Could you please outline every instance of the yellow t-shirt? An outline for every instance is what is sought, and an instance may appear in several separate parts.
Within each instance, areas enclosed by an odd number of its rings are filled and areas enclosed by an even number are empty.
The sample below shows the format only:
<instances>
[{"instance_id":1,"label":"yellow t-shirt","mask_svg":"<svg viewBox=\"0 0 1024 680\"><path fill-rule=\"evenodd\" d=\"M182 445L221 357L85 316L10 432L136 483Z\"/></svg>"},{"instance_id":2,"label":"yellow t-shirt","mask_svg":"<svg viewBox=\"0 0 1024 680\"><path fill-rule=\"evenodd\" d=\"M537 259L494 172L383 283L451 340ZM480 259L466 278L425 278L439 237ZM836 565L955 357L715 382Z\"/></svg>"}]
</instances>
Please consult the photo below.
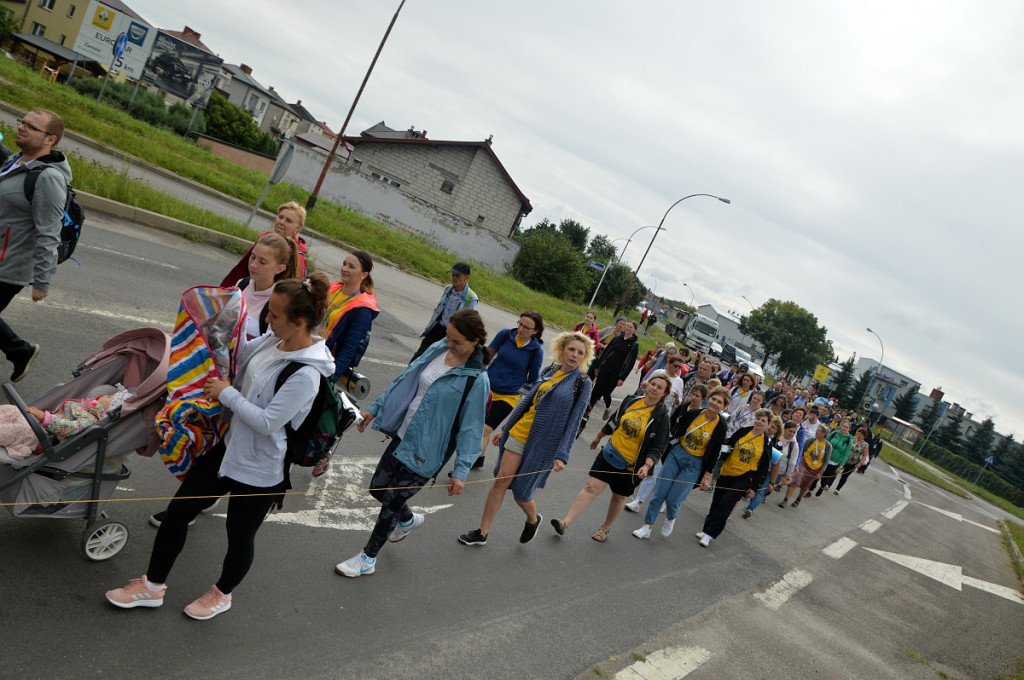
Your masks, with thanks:
<instances>
[{"instance_id":1,"label":"yellow t-shirt","mask_svg":"<svg viewBox=\"0 0 1024 680\"><path fill-rule=\"evenodd\" d=\"M710 438L715 428L719 421L719 417L716 413L713 419L709 422L702 413L696 417L680 441L683 448L690 454L696 457L704 457L710 442Z\"/></svg>"},{"instance_id":2,"label":"yellow t-shirt","mask_svg":"<svg viewBox=\"0 0 1024 680\"><path fill-rule=\"evenodd\" d=\"M764 435L754 435L752 431L736 444L731 454L723 464L721 470L721 476L738 476L750 471L756 470L764 449Z\"/></svg>"},{"instance_id":3,"label":"yellow t-shirt","mask_svg":"<svg viewBox=\"0 0 1024 680\"><path fill-rule=\"evenodd\" d=\"M537 405L546 393L551 390L553 386L566 377L567 373L558 370L549 378L543 382L538 387L530 407L516 423L509 432L510 436L522 442L526 442L536 414Z\"/></svg>"},{"instance_id":4,"label":"yellow t-shirt","mask_svg":"<svg viewBox=\"0 0 1024 680\"><path fill-rule=\"evenodd\" d=\"M809 470L815 472L819 470L824 465L825 446L825 442L815 439L812 443L807 446L803 454L803 458L804 466Z\"/></svg>"},{"instance_id":5,"label":"yellow t-shirt","mask_svg":"<svg viewBox=\"0 0 1024 680\"><path fill-rule=\"evenodd\" d=\"M610 442L615 449L630 465L635 463L646 427L657 404L647 407L643 399L639 399L628 407L620 420L619 425L612 434Z\"/></svg>"}]
</instances>

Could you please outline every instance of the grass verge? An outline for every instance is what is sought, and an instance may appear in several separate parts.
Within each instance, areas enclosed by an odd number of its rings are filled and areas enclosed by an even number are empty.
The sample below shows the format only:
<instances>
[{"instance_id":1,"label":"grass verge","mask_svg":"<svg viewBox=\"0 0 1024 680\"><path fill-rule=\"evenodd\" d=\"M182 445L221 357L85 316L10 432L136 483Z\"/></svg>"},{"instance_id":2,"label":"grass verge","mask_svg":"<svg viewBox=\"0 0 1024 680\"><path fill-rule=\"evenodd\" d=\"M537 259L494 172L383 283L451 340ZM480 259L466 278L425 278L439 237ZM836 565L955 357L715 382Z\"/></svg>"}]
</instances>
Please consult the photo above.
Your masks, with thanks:
<instances>
[{"instance_id":1,"label":"grass verge","mask_svg":"<svg viewBox=\"0 0 1024 680\"><path fill-rule=\"evenodd\" d=\"M967 499L971 497L969 493L932 471L932 469L912 460L908 455L887 442L883 442L883 449L880 455L882 460L896 468L963 498Z\"/></svg>"}]
</instances>

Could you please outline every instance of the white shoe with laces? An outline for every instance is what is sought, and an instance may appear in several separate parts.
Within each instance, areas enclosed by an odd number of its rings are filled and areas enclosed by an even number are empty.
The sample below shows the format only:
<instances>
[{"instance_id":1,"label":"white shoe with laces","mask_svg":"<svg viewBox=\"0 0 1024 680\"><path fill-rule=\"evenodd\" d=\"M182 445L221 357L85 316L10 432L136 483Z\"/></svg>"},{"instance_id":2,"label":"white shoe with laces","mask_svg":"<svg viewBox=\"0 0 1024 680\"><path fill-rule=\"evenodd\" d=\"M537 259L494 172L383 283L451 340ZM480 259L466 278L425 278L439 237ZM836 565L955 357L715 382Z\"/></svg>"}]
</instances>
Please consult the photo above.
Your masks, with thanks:
<instances>
[{"instance_id":1,"label":"white shoe with laces","mask_svg":"<svg viewBox=\"0 0 1024 680\"><path fill-rule=\"evenodd\" d=\"M649 538L652 532L651 526L647 524L643 524L641 527L633 531L632 533L636 538L641 539L645 539Z\"/></svg>"},{"instance_id":2,"label":"white shoe with laces","mask_svg":"<svg viewBox=\"0 0 1024 680\"><path fill-rule=\"evenodd\" d=\"M675 519L666 519L663 524L661 531L661 535L664 537L668 537L672 534L674 527Z\"/></svg>"},{"instance_id":3,"label":"white shoe with laces","mask_svg":"<svg viewBox=\"0 0 1024 680\"><path fill-rule=\"evenodd\" d=\"M700 545L703 547L708 547L713 539L712 537L704 533L700 541Z\"/></svg>"},{"instance_id":4,"label":"white shoe with laces","mask_svg":"<svg viewBox=\"0 0 1024 680\"><path fill-rule=\"evenodd\" d=\"M425 519L423 514L413 513L413 517L408 524L404 524L400 521L388 536L388 541L394 543L404 540L412 531L420 526L424 523Z\"/></svg>"},{"instance_id":5,"label":"white shoe with laces","mask_svg":"<svg viewBox=\"0 0 1024 680\"><path fill-rule=\"evenodd\" d=\"M633 499L635 500L630 501L625 504L624 509L631 512L637 513L640 511L641 505L639 500Z\"/></svg>"}]
</instances>

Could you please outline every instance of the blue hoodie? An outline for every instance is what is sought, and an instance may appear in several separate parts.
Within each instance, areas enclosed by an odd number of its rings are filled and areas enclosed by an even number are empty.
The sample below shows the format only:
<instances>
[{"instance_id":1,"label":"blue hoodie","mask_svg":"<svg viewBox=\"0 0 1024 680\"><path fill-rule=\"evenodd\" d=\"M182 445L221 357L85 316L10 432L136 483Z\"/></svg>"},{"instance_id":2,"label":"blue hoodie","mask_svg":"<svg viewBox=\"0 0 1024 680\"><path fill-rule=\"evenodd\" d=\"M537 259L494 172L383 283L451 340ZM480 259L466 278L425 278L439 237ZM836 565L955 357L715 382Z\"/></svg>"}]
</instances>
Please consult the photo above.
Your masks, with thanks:
<instances>
[{"instance_id":1,"label":"blue hoodie","mask_svg":"<svg viewBox=\"0 0 1024 680\"><path fill-rule=\"evenodd\" d=\"M538 379L544 358L543 344L533 336L521 349L516 342L517 329L505 329L496 333L489 346L497 353L487 371L492 391L497 394L511 395L517 393L523 385L531 385Z\"/></svg>"}]
</instances>

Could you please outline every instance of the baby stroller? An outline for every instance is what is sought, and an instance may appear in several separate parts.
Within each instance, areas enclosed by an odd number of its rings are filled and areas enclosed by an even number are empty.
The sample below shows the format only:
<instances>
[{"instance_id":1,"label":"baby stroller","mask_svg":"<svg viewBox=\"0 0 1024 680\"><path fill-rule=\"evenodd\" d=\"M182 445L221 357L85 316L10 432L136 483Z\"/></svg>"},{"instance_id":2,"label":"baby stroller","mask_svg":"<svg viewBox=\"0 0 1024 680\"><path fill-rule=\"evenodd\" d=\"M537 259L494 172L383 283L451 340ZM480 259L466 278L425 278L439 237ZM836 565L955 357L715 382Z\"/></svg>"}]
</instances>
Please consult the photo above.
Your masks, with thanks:
<instances>
[{"instance_id":1,"label":"baby stroller","mask_svg":"<svg viewBox=\"0 0 1024 680\"><path fill-rule=\"evenodd\" d=\"M46 392L27 405L9 382L2 385L8 402L19 408L38 438L41 452L21 461L6 457L0 467L0 499L15 517L84 518L87 526L81 539L81 548L88 559L101 562L118 554L127 542L129 535L126 525L106 517L102 502L110 497L120 481L127 479L131 473L122 461L131 450L151 457L158 446L153 421L165 398L170 340L169 335L157 329L143 328L120 333L108 340L100 350L83 361L73 372L73 379ZM26 410L28 405L50 411L67 399L83 397L99 386L121 383L131 394L121 406L111 410L105 418L59 443L55 442Z\"/></svg>"}]
</instances>

